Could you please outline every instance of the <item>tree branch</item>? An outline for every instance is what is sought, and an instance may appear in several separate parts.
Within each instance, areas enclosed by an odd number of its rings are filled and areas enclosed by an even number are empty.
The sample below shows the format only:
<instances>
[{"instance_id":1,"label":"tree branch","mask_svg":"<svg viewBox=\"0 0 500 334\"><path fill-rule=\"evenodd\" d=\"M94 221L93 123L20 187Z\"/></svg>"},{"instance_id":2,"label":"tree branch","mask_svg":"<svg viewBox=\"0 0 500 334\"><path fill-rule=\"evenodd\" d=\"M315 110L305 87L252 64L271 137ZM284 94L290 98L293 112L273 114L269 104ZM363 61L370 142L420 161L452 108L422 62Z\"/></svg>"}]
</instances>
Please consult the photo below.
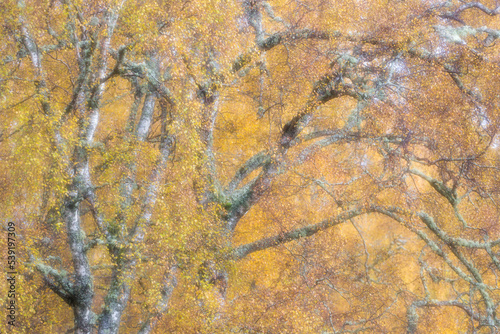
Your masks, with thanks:
<instances>
[{"instance_id":1,"label":"tree branch","mask_svg":"<svg viewBox=\"0 0 500 334\"><path fill-rule=\"evenodd\" d=\"M35 266L39 273L41 273L44 280L47 284L51 290L61 297L69 306L74 306L75 292L74 288L73 283L69 280L65 271L59 271L55 269L50 266L43 263L39 260L35 259Z\"/></svg>"},{"instance_id":2,"label":"tree branch","mask_svg":"<svg viewBox=\"0 0 500 334\"><path fill-rule=\"evenodd\" d=\"M174 290L178 282L177 278L178 274L178 269L177 265L173 265L165 272L164 276L163 285L161 291L161 297L157 304L156 311L148 315L146 320L142 324L138 333L139 334L149 334L153 329L158 321L165 312L167 312L170 300Z\"/></svg>"},{"instance_id":3,"label":"tree branch","mask_svg":"<svg viewBox=\"0 0 500 334\"><path fill-rule=\"evenodd\" d=\"M267 152L268 151L261 151L246 161L237 171L227 187L226 192L230 194L234 192L241 182L250 174L257 169L263 166L271 161L271 159Z\"/></svg>"},{"instance_id":4,"label":"tree branch","mask_svg":"<svg viewBox=\"0 0 500 334\"><path fill-rule=\"evenodd\" d=\"M360 207L352 210L346 211L334 217L322 221L318 223L299 228L276 236L266 238L247 244L239 246L233 251L233 257L238 260L243 258L252 253L276 246L313 235L319 232L347 221L357 216L371 212L373 212L373 209Z\"/></svg>"}]
</instances>

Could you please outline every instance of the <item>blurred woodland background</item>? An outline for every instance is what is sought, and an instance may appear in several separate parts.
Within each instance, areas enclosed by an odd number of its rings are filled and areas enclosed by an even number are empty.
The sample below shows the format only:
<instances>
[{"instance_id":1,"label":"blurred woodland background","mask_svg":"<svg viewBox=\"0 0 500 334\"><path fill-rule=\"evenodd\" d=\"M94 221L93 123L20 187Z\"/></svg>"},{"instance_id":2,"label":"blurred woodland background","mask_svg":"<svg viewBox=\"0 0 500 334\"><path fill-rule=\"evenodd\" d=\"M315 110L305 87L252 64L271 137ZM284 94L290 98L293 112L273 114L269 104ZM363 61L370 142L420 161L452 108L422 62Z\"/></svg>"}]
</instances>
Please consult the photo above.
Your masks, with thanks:
<instances>
[{"instance_id":1,"label":"blurred woodland background","mask_svg":"<svg viewBox=\"0 0 500 334\"><path fill-rule=\"evenodd\" d=\"M497 333L500 329L500 224L500 5L498 1L418 0L29 0L4 0L0 5L0 201L3 219L17 223L18 315L16 329L1 323L0 332L39 333ZM2 283L0 295L7 296L7 285Z\"/></svg>"}]
</instances>

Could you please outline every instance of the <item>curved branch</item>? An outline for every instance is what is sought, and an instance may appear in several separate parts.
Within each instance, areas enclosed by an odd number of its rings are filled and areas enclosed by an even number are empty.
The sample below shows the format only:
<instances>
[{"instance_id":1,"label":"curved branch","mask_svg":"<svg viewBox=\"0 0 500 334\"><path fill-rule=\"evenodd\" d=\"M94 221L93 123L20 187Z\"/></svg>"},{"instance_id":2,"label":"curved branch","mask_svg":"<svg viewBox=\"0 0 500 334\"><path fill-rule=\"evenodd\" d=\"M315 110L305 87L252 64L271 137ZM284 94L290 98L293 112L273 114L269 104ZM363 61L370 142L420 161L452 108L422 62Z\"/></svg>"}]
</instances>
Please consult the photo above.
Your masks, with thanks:
<instances>
[{"instance_id":1,"label":"curved branch","mask_svg":"<svg viewBox=\"0 0 500 334\"><path fill-rule=\"evenodd\" d=\"M261 151L246 161L238 170L230 182L226 190L230 194L234 192L241 182L250 174L257 169L263 166L271 161L271 159L267 151Z\"/></svg>"},{"instance_id":2,"label":"curved branch","mask_svg":"<svg viewBox=\"0 0 500 334\"><path fill-rule=\"evenodd\" d=\"M428 176L422 172L416 169L410 169L409 172L422 178L426 181L440 194L447 199L447 200L452 206L456 206L457 205L459 201L458 202L457 194L453 190L449 188L443 183L435 179Z\"/></svg>"},{"instance_id":3,"label":"curved branch","mask_svg":"<svg viewBox=\"0 0 500 334\"><path fill-rule=\"evenodd\" d=\"M456 15L460 15L463 11L474 8L479 10L487 14L487 15L494 16L500 14L500 6L494 9L490 9L486 7L486 6L479 2L472 2L461 5L454 13Z\"/></svg>"},{"instance_id":4,"label":"curved branch","mask_svg":"<svg viewBox=\"0 0 500 334\"><path fill-rule=\"evenodd\" d=\"M461 309L471 318L477 321L483 320L474 312L472 308L463 303L456 300L448 301L423 300L413 302L407 310L407 316L408 322L407 333L417 333L418 318L418 314L416 312L416 308L431 307L447 307L445 306L457 307Z\"/></svg>"}]
</instances>

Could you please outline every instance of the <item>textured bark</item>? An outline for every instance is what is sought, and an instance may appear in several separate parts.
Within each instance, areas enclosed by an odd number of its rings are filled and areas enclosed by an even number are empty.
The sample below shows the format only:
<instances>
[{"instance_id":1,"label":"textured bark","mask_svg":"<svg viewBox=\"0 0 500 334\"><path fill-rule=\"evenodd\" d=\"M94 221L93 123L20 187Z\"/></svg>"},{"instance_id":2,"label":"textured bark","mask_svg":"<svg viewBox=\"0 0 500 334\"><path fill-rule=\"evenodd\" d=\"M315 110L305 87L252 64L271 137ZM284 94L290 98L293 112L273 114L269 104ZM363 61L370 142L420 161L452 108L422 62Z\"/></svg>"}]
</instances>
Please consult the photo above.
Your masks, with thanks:
<instances>
[{"instance_id":1,"label":"textured bark","mask_svg":"<svg viewBox=\"0 0 500 334\"><path fill-rule=\"evenodd\" d=\"M98 334L108 334L117 333L119 329L122 315L130 298L131 285L134 283L137 261L134 254L134 245L139 244L143 241L145 234L145 228L150 222L154 206L157 198L157 194L162 173L166 166L169 157L172 151L174 142L173 137L165 134L160 145L160 156L149 178L150 182L143 203L142 211L136 223L128 235L123 233L117 237L126 245L124 249L117 248L113 245L109 245L110 252L117 260L113 271L112 282L107 294L103 311L99 319ZM149 133L151 126L151 121L154 113L156 96L153 92L146 95L141 115L136 131L136 136L139 141L144 141ZM130 168L132 173L132 179L127 178L123 181L122 188L122 196L126 199L122 206L123 210L127 209L128 205L135 181L135 164L131 164Z\"/></svg>"},{"instance_id":2,"label":"textured bark","mask_svg":"<svg viewBox=\"0 0 500 334\"><path fill-rule=\"evenodd\" d=\"M126 254L118 254L121 258L113 271L112 282L107 294L104 308L100 316L99 321L98 334L111 334L118 333L120 325L121 317L130 297L131 285L135 277L133 270L137 262L129 260L123 257L129 255L125 253Z\"/></svg>"},{"instance_id":3,"label":"textured bark","mask_svg":"<svg viewBox=\"0 0 500 334\"><path fill-rule=\"evenodd\" d=\"M163 284L161 292L161 298L157 304L156 309L157 311L153 313L148 315L146 320L142 324L137 334L148 334L152 331L156 324L163 314L167 312L169 305L170 300L178 282L177 275L178 277L178 267L175 263L165 272L164 277Z\"/></svg>"},{"instance_id":4,"label":"textured bark","mask_svg":"<svg viewBox=\"0 0 500 334\"><path fill-rule=\"evenodd\" d=\"M93 300L93 278L88 259L86 254L84 240L85 236L81 226L79 204L87 194L90 183L90 179L88 169L88 159L82 149L77 147L75 150L75 158L74 162L75 166L72 171L73 176L73 180L68 190L68 194L64 201L61 214L66 226L68 243L72 257L74 276L74 280L71 291L64 291L64 299L72 306L75 320L76 334L86 334L91 332L93 323L93 315L91 311ZM21 17L21 28L24 45L30 55L32 64L35 69L39 81L37 86L43 97L41 102L42 108L46 114L50 114L51 110L49 102L50 98L49 94L47 90L42 65L42 61L40 52L26 25ZM83 139L88 143L92 141L92 136ZM54 286L53 287L57 294L58 289ZM55 142L58 143L56 131L56 137ZM97 124L91 124L89 127Z\"/></svg>"}]
</instances>

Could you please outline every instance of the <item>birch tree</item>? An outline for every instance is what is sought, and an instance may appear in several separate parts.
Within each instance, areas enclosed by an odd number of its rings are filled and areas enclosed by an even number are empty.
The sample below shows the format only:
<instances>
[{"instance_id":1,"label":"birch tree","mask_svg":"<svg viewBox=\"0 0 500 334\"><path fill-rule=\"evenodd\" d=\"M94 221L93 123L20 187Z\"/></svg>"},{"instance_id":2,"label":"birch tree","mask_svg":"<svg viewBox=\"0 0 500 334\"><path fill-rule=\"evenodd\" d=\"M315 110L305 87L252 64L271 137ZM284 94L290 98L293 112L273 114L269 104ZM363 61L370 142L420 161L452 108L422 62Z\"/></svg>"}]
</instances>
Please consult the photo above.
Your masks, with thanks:
<instances>
[{"instance_id":1,"label":"birch tree","mask_svg":"<svg viewBox=\"0 0 500 334\"><path fill-rule=\"evenodd\" d=\"M28 332L121 333L269 333L422 332L435 331L491 333L498 332L499 214L499 89L499 5L493 2L368 2L229 0L197 1L9 1L2 6L1 88L1 175L5 218L19 225L20 325Z\"/></svg>"}]
</instances>

